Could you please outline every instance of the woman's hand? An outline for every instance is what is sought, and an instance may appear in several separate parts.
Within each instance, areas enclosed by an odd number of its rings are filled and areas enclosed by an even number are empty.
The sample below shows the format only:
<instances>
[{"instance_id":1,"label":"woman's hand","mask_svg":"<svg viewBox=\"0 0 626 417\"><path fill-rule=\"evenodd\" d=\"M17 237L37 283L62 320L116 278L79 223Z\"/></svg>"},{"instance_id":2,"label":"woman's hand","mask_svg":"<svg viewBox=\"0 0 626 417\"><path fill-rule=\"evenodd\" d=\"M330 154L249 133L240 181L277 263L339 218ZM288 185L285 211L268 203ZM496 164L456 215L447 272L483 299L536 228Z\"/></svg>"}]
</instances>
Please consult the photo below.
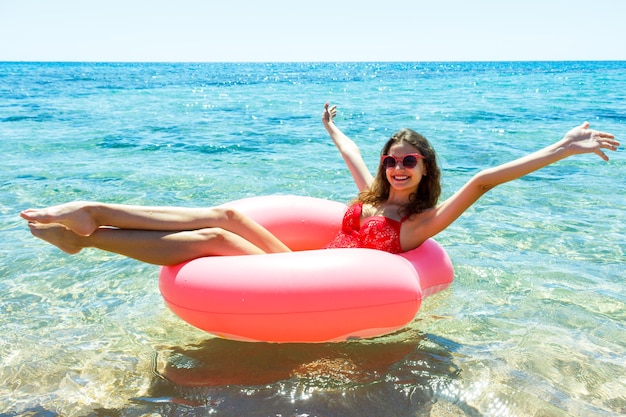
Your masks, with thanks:
<instances>
[{"instance_id":1,"label":"woman's hand","mask_svg":"<svg viewBox=\"0 0 626 417\"><path fill-rule=\"evenodd\" d=\"M612 134L589 129L589 122L584 122L583 124L570 130L564 137L560 143L573 154L594 153L601 157L605 161L609 160L608 156L601 149L607 149L612 151L616 151L620 144Z\"/></svg>"},{"instance_id":2,"label":"woman's hand","mask_svg":"<svg viewBox=\"0 0 626 417\"><path fill-rule=\"evenodd\" d=\"M333 123L333 119L335 118L337 111L337 107L336 105L330 106L330 103L326 102L324 106L324 110L322 116L322 120L324 124L328 124Z\"/></svg>"}]
</instances>

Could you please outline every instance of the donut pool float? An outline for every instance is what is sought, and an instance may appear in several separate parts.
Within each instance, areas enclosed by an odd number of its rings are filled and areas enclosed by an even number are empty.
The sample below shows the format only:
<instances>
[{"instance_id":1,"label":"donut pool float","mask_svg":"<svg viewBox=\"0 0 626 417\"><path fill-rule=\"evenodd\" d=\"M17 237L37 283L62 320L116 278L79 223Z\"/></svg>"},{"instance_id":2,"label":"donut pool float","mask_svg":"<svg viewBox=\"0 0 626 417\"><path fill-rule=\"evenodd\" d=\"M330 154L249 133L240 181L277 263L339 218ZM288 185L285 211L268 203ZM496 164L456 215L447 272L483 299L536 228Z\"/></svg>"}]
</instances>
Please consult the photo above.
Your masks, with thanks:
<instances>
[{"instance_id":1,"label":"donut pool float","mask_svg":"<svg viewBox=\"0 0 626 417\"><path fill-rule=\"evenodd\" d=\"M178 265L161 267L158 286L168 307L184 321L215 336L244 341L295 343L333 342L380 336L402 328L414 319L424 298L449 286L453 280L453 269L448 255L436 241L430 239L414 250L398 254L371 249L323 249L340 229L346 205L337 202L309 197L277 195L242 199L223 205L239 210L260 223L295 252L257 255L202 257Z\"/></svg>"}]
</instances>

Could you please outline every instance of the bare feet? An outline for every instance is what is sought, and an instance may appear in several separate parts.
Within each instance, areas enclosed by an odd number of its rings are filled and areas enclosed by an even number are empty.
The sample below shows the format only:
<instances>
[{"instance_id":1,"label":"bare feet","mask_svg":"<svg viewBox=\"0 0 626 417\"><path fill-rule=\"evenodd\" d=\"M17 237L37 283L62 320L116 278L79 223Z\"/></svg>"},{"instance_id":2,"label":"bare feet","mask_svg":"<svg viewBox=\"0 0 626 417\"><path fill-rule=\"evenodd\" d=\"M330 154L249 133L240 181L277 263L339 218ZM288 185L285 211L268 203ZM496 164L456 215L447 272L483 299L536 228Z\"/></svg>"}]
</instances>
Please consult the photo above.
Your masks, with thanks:
<instances>
[{"instance_id":1,"label":"bare feet","mask_svg":"<svg viewBox=\"0 0 626 417\"><path fill-rule=\"evenodd\" d=\"M85 203L77 202L72 202L64 204L41 209L29 209L21 212L20 216L31 223L47 224L56 223L60 224L75 233L81 236L90 236L99 226L90 213Z\"/></svg>"},{"instance_id":2,"label":"bare feet","mask_svg":"<svg viewBox=\"0 0 626 417\"><path fill-rule=\"evenodd\" d=\"M73 254L80 252L83 247L80 243L81 236L79 236L64 226L59 224L45 224L29 222L29 227L33 236L37 237L57 247L66 253Z\"/></svg>"}]
</instances>

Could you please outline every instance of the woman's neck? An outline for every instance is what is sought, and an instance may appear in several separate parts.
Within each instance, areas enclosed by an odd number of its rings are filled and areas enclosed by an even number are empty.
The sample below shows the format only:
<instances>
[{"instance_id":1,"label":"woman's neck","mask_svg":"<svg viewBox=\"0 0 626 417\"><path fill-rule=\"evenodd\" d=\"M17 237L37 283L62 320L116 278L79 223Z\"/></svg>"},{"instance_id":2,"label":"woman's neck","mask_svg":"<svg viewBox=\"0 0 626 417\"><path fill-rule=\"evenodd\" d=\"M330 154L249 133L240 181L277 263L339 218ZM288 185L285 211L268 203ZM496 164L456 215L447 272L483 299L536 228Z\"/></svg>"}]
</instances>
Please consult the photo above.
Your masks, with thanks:
<instances>
[{"instance_id":1,"label":"woman's neck","mask_svg":"<svg viewBox=\"0 0 626 417\"><path fill-rule=\"evenodd\" d=\"M391 189L387 200L382 204L387 205L392 205L403 206L409 203L411 193L415 190L400 191Z\"/></svg>"}]
</instances>

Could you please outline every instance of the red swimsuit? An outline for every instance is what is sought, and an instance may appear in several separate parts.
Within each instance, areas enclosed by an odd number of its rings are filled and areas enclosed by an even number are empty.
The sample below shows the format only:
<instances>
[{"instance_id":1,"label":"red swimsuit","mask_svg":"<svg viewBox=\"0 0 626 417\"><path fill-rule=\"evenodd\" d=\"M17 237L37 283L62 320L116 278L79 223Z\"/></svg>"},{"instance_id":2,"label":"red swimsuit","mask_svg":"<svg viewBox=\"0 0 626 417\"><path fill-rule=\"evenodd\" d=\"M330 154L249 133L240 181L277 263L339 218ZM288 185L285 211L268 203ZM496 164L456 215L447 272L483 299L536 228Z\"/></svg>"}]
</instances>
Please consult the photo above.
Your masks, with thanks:
<instances>
[{"instance_id":1,"label":"red swimsuit","mask_svg":"<svg viewBox=\"0 0 626 417\"><path fill-rule=\"evenodd\" d=\"M395 253L402 252L400 241L400 231L401 225L405 218L400 221L395 220L382 216L372 216L366 219L362 226L360 221L363 203L357 203L350 206L345 213L342 224L342 229L325 248L370 248Z\"/></svg>"}]
</instances>

